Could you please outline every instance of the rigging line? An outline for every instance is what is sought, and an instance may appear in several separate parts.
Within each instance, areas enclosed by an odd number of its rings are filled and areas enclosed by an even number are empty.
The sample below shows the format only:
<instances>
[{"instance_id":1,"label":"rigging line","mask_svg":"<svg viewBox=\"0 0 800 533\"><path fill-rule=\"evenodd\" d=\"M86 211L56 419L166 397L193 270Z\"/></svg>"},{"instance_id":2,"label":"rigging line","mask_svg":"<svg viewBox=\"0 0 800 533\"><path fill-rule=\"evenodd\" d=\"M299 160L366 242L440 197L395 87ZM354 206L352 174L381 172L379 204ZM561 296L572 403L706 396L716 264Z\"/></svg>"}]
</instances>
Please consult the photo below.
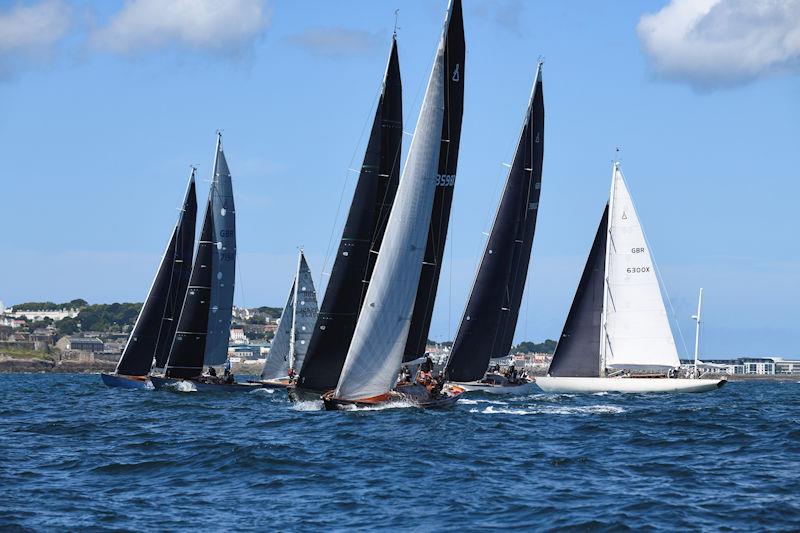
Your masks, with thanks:
<instances>
[{"instance_id":1,"label":"rigging line","mask_svg":"<svg viewBox=\"0 0 800 533\"><path fill-rule=\"evenodd\" d=\"M383 90L383 82L380 87L372 102L370 109L364 121L360 134L349 163L346 170L340 194L336 212L331 230L324 260L319 276L319 287L322 287L324 273L325 273L330 255L334 236L339 223L339 217L345 192L346 191L353 162L359 152L367 125L370 121L370 117L374 116L374 111L376 108L376 104Z\"/></svg>"}]
</instances>

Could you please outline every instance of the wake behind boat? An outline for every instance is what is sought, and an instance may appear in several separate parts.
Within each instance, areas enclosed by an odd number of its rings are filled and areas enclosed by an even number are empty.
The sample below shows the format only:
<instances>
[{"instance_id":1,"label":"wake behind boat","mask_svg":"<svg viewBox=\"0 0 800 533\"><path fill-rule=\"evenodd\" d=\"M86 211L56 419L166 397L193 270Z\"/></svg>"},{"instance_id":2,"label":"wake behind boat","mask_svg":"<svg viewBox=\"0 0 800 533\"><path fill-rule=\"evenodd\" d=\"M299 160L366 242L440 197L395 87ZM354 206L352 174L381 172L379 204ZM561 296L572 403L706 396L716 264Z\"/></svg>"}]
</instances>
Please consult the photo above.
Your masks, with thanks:
<instances>
[{"instance_id":1,"label":"wake behind boat","mask_svg":"<svg viewBox=\"0 0 800 533\"><path fill-rule=\"evenodd\" d=\"M722 387L727 380L699 378L695 373L689 377L679 376L680 363L650 251L618 162L613 165L611 191L573 301L546 377L536 379L537 384L543 391L568 393L625 392L706 392Z\"/></svg>"}]
</instances>

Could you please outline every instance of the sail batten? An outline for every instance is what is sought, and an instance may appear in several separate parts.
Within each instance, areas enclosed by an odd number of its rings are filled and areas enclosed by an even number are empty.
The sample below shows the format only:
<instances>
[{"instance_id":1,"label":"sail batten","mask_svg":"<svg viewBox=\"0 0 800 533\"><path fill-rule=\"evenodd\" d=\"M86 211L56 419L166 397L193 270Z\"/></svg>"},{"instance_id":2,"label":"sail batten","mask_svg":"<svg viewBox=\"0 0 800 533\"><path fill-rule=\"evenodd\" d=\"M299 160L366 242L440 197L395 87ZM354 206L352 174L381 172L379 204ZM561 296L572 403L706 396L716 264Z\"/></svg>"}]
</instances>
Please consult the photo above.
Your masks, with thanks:
<instances>
[{"instance_id":1,"label":"sail batten","mask_svg":"<svg viewBox=\"0 0 800 533\"><path fill-rule=\"evenodd\" d=\"M442 144L446 94L445 81L446 63L445 51L449 24L446 24L442 34L402 176L386 227L385 234L339 381L335 390L335 397L344 400L354 400L378 396L387 393L394 386L407 342L425 256L437 185L440 181L437 174ZM452 5L446 21L451 22L454 9ZM453 4L460 7L460 3L456 0Z\"/></svg>"},{"instance_id":2,"label":"sail batten","mask_svg":"<svg viewBox=\"0 0 800 533\"><path fill-rule=\"evenodd\" d=\"M538 206L542 171L544 114L541 72L541 63L538 68L529 100L513 161L509 168L504 188L462 318L455 339L446 370L447 378L454 381L473 381L482 378L491 359L505 357L510 351L526 281L538 211L529 207L534 203ZM530 171L535 166L536 172Z\"/></svg>"},{"instance_id":3,"label":"sail batten","mask_svg":"<svg viewBox=\"0 0 800 533\"><path fill-rule=\"evenodd\" d=\"M343 232L316 322L307 341L308 346L305 358L296 366L299 371L298 386L313 390L328 391L336 386L352 339L356 324L382 242L387 220L394 201L398 185L402 136L402 89L396 38L393 38L381 91L359 177Z\"/></svg>"}]
</instances>

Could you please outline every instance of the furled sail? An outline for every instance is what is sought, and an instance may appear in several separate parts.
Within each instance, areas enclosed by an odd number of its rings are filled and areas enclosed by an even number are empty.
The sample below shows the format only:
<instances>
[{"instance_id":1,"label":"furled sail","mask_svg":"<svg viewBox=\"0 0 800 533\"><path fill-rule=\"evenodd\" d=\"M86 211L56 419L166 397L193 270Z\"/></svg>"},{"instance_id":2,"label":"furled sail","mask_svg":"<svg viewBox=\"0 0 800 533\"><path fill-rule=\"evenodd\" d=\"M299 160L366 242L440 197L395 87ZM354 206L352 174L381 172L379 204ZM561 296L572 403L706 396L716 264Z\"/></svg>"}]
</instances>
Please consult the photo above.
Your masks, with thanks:
<instances>
[{"instance_id":1,"label":"furled sail","mask_svg":"<svg viewBox=\"0 0 800 533\"><path fill-rule=\"evenodd\" d=\"M203 356L205 352L212 287L212 265L216 247L214 240L214 224L211 200L207 204L202 229L195 256L188 288L181 310L176 333L169 353L164 376L172 378L192 378L202 374L203 364Z\"/></svg>"},{"instance_id":2,"label":"furled sail","mask_svg":"<svg viewBox=\"0 0 800 533\"><path fill-rule=\"evenodd\" d=\"M436 188L423 264L406 346L404 350L404 361L408 362L424 354L429 332L444 254L457 169L463 110L465 62L465 46L461 0L451 0L448 12L448 21L443 38L444 44L443 66L440 73L444 87L444 107L442 119L438 168L436 176Z\"/></svg>"},{"instance_id":3,"label":"furled sail","mask_svg":"<svg viewBox=\"0 0 800 533\"><path fill-rule=\"evenodd\" d=\"M605 269L605 254L608 231L608 205L606 205L591 248L560 338L548 370L548 375L555 377L600 377L600 345Z\"/></svg>"},{"instance_id":4,"label":"furled sail","mask_svg":"<svg viewBox=\"0 0 800 533\"><path fill-rule=\"evenodd\" d=\"M609 226L605 326L603 335L606 367L635 368L651 368L678 367L680 363L653 263L637 214L618 163L614 164Z\"/></svg>"},{"instance_id":5,"label":"furled sail","mask_svg":"<svg viewBox=\"0 0 800 533\"><path fill-rule=\"evenodd\" d=\"M514 159L508 173L505 186L461 322L454 343L446 371L448 379L455 381L473 381L484 377L490 358L507 356L510 350L526 280L537 218L541 183L544 133L544 114L541 69L540 62L537 72Z\"/></svg>"},{"instance_id":6,"label":"furled sail","mask_svg":"<svg viewBox=\"0 0 800 533\"><path fill-rule=\"evenodd\" d=\"M175 308L179 309L183 298L180 292L180 281L188 276L182 262L185 256L191 262L197 206L195 187L195 174L193 169L181 212L147 296L116 369L117 374L137 376L147 375L151 368L154 357L163 364L163 353L168 350L174 331L168 318L173 316Z\"/></svg>"},{"instance_id":7,"label":"furled sail","mask_svg":"<svg viewBox=\"0 0 800 533\"><path fill-rule=\"evenodd\" d=\"M335 388L351 342L358 317L381 243L398 186L402 135L402 90L396 39L393 38L380 96L362 166L341 240L315 325L308 340L307 352L302 365L298 365L299 373L298 385L307 389L325 391Z\"/></svg>"},{"instance_id":8,"label":"furled sail","mask_svg":"<svg viewBox=\"0 0 800 533\"><path fill-rule=\"evenodd\" d=\"M336 399L355 400L379 396L390 391L395 383L402 360L421 272L437 184L437 170L440 156L445 100L445 43L452 11L449 9L446 26L439 44L414 135L370 283L335 393Z\"/></svg>"},{"instance_id":9,"label":"furled sail","mask_svg":"<svg viewBox=\"0 0 800 533\"><path fill-rule=\"evenodd\" d=\"M312 332L318 316L318 307L316 293L310 269L302 250L299 257L299 264L296 279L296 287L291 340L293 344L290 354L290 368L296 371L303 366Z\"/></svg>"},{"instance_id":10,"label":"furled sail","mask_svg":"<svg viewBox=\"0 0 800 533\"><path fill-rule=\"evenodd\" d=\"M234 291L236 256L235 210L231 176L222 147L221 134L218 133L210 198L213 213L214 231L213 237L215 245L212 257L213 273L210 312L208 322L208 336L206 341L204 361L208 365L219 365L226 361L229 341Z\"/></svg>"},{"instance_id":11,"label":"furled sail","mask_svg":"<svg viewBox=\"0 0 800 533\"><path fill-rule=\"evenodd\" d=\"M296 278L292 284L286 304L282 312L276 333L272 340L267 358L262 369L261 376L262 380L276 379L288 376L290 366L289 359L290 344L289 340L292 333L292 322L294 311Z\"/></svg>"}]
</instances>

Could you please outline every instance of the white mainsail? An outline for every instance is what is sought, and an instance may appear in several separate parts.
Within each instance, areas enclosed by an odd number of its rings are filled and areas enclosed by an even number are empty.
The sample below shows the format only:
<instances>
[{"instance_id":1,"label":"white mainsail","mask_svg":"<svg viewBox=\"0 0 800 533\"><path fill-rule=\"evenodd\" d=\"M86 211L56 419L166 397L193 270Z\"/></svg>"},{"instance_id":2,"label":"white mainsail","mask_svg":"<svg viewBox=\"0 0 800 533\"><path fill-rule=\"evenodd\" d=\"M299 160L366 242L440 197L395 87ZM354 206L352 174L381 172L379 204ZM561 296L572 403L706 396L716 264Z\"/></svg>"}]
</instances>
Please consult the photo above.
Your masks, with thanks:
<instances>
[{"instance_id":1,"label":"white mainsail","mask_svg":"<svg viewBox=\"0 0 800 533\"><path fill-rule=\"evenodd\" d=\"M389 392L395 384L407 338L424 256L437 180L437 170L440 152L444 104L444 66L445 37L451 9L439 45L417 124L373 274L335 393L336 399L355 400L374 397Z\"/></svg>"},{"instance_id":2,"label":"white mainsail","mask_svg":"<svg viewBox=\"0 0 800 533\"><path fill-rule=\"evenodd\" d=\"M606 247L606 264L604 326L601 330L601 354L607 368L641 368L678 367L680 363L651 255L644 236L640 222L618 163L614 162L609 219L609 231Z\"/></svg>"},{"instance_id":3,"label":"white mainsail","mask_svg":"<svg viewBox=\"0 0 800 533\"><path fill-rule=\"evenodd\" d=\"M296 280L292 285L287 302L283 310L279 321L278 328L271 343L269 352L261 373L261 379L276 379L288 376L289 365L290 341L293 315Z\"/></svg>"}]
</instances>

